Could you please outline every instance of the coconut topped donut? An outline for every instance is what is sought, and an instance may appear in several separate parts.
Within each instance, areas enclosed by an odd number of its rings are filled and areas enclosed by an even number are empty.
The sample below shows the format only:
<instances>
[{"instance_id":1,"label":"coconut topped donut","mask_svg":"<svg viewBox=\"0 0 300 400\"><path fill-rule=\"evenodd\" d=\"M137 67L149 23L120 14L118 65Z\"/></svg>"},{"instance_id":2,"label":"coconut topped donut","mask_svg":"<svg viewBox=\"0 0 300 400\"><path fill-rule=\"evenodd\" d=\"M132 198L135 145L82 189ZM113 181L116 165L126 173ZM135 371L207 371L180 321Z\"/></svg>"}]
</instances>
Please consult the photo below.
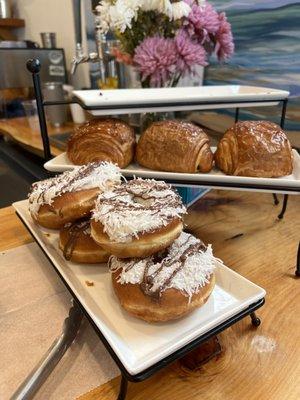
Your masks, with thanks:
<instances>
[{"instance_id":1,"label":"coconut topped donut","mask_svg":"<svg viewBox=\"0 0 300 400\"><path fill-rule=\"evenodd\" d=\"M48 179L34 183L29 194L29 210L33 216L37 216L40 207L44 205L51 205L55 199L65 193L97 188L103 191L112 187L121 182L121 176L119 168L114 164L106 162L94 162L80 167L76 167L72 170Z\"/></svg>"},{"instance_id":2,"label":"coconut topped donut","mask_svg":"<svg viewBox=\"0 0 300 400\"><path fill-rule=\"evenodd\" d=\"M174 219L181 222L182 216L186 211L182 203L180 196L172 190L171 186L162 181L135 179L100 195L96 201L95 208L92 213L92 220L101 223L103 231L111 242L126 243L138 238L146 233L151 233L170 224ZM96 239L93 235L93 223L92 226L92 236Z\"/></svg>"},{"instance_id":3,"label":"coconut topped donut","mask_svg":"<svg viewBox=\"0 0 300 400\"><path fill-rule=\"evenodd\" d=\"M150 322L167 321L181 317L204 304L210 295L215 285L214 271L217 259L213 255L211 245L205 246L200 240L189 234L183 232L169 247L164 250L144 259L135 259L123 260L113 256L109 259L109 267L112 274L112 281L115 292L122 306L130 313L137 317Z\"/></svg>"},{"instance_id":4,"label":"coconut topped donut","mask_svg":"<svg viewBox=\"0 0 300 400\"><path fill-rule=\"evenodd\" d=\"M87 218L68 223L60 230L60 235L59 246L63 253L64 258L69 261L69 260L81 263L103 263L108 261L109 255L106 251L96 244L96 242L91 238L90 219Z\"/></svg>"},{"instance_id":5,"label":"coconut topped donut","mask_svg":"<svg viewBox=\"0 0 300 400\"><path fill-rule=\"evenodd\" d=\"M174 288L180 290L186 296L191 298L193 294L198 292L200 288L205 286L209 281L209 279L215 268L216 259L213 255L211 245L205 246L202 241L187 233L182 232L180 236L165 250L145 259L122 260L112 256L109 263L111 272L120 271L118 282L122 284L139 284L143 293L151 297L158 299L166 289Z\"/></svg>"}]
</instances>

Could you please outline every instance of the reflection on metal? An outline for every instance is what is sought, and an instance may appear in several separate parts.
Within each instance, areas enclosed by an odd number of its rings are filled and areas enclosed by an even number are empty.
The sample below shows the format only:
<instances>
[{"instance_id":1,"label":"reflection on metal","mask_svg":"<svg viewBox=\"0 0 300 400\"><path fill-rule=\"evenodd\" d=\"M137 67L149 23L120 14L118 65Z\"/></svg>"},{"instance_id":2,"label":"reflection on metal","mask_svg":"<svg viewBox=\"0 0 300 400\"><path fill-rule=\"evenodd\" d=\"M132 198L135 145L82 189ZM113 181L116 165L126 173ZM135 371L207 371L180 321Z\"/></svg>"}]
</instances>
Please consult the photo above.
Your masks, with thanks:
<instances>
[{"instance_id":1,"label":"reflection on metal","mask_svg":"<svg viewBox=\"0 0 300 400\"><path fill-rule=\"evenodd\" d=\"M98 63L98 67L100 75L99 84L102 88L116 88L118 85L117 70L115 58L111 53L111 49L106 39L106 36L102 33L100 25L100 14L94 9L94 27L96 47L96 52L92 52L88 54L85 54L82 44L82 32L81 9L81 0L73 0L74 20L75 24L76 46L76 53L71 64L71 74L75 74L78 65L89 62Z\"/></svg>"},{"instance_id":2,"label":"reflection on metal","mask_svg":"<svg viewBox=\"0 0 300 400\"><path fill-rule=\"evenodd\" d=\"M69 311L69 316L65 319L61 335L55 339L55 340L44 356L13 395L12 394L11 400L27 400L32 399L35 394L48 377L72 343L76 337L82 321L83 313L74 300L73 304Z\"/></svg>"}]
</instances>

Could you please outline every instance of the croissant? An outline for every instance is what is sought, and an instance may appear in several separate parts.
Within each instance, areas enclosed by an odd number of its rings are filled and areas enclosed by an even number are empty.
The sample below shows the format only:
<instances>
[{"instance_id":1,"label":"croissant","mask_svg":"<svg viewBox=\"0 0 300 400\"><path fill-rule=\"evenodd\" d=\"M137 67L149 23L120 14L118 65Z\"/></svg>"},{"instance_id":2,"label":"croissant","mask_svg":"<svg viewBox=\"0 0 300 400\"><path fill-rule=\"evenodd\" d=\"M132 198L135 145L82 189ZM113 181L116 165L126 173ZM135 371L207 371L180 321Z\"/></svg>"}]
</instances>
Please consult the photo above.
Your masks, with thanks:
<instances>
[{"instance_id":1,"label":"croissant","mask_svg":"<svg viewBox=\"0 0 300 400\"><path fill-rule=\"evenodd\" d=\"M90 121L76 129L70 138L67 145L67 154L69 159L76 165L82 165L90 162L99 161L108 161L116 164L121 168L126 167L132 160L134 156L135 142L135 137L134 130L126 123L121 120L110 118L105 118L101 119L95 119Z\"/></svg>"},{"instance_id":2,"label":"croissant","mask_svg":"<svg viewBox=\"0 0 300 400\"><path fill-rule=\"evenodd\" d=\"M210 148L209 139L205 132L200 128L190 122L173 120L155 122L145 130L140 139L137 146L136 159L139 164L150 169L165 171L190 173L201 172L208 172L212 169L213 161L213 155Z\"/></svg>"},{"instance_id":3,"label":"croissant","mask_svg":"<svg viewBox=\"0 0 300 400\"><path fill-rule=\"evenodd\" d=\"M259 177L278 177L288 175L292 173L293 165L292 149L289 141L285 133L279 126L274 123L266 121L245 121L237 123L225 133L218 146L215 155L215 161L217 166L225 173L231 175Z\"/></svg>"}]
</instances>

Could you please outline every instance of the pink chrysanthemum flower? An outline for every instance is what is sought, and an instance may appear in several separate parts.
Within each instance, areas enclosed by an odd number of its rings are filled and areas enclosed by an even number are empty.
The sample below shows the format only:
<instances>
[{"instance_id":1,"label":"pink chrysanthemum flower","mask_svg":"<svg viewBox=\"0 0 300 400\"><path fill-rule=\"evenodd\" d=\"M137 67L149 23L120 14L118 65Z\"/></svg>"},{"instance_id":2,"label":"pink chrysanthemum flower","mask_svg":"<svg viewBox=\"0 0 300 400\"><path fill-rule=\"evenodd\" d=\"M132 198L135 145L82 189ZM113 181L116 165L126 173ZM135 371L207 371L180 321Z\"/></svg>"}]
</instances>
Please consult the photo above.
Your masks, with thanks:
<instances>
[{"instance_id":1,"label":"pink chrysanthemum flower","mask_svg":"<svg viewBox=\"0 0 300 400\"><path fill-rule=\"evenodd\" d=\"M204 43L208 38L208 34L215 34L219 29L220 25L219 16L213 6L207 3L200 5L195 3L189 4L192 3L188 0L186 0L191 7L191 11L189 15L185 24L189 33L192 35L194 34L201 43Z\"/></svg>"},{"instance_id":2,"label":"pink chrysanthemum flower","mask_svg":"<svg viewBox=\"0 0 300 400\"><path fill-rule=\"evenodd\" d=\"M166 84L171 78L176 66L176 48L174 40L172 39L155 36L144 39L142 43L135 49L135 53L133 59L134 64L140 73L143 80L150 78L150 85L153 87L165 86Z\"/></svg>"},{"instance_id":3,"label":"pink chrysanthemum flower","mask_svg":"<svg viewBox=\"0 0 300 400\"><path fill-rule=\"evenodd\" d=\"M191 40L188 35L184 30L180 30L176 36L175 41L177 52L177 71L184 75L196 72L195 71L195 66L199 65L203 66L207 65L206 58L206 54L205 50L202 45L197 42Z\"/></svg>"},{"instance_id":4,"label":"pink chrysanthemum flower","mask_svg":"<svg viewBox=\"0 0 300 400\"><path fill-rule=\"evenodd\" d=\"M229 58L234 52L234 46L233 37L230 24L227 20L225 13L224 12L219 15L220 26L216 34L216 42L215 51L217 56L220 61L223 61Z\"/></svg>"}]
</instances>

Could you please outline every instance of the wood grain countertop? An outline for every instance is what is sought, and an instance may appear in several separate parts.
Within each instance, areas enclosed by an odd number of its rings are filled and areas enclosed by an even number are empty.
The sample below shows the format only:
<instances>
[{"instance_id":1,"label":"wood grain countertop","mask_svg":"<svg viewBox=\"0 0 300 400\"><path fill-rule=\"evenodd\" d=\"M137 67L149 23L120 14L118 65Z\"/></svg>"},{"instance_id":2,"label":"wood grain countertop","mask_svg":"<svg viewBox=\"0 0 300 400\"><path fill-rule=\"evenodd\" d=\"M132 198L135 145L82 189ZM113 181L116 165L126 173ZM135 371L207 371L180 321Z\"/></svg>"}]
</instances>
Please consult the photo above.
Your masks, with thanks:
<instances>
[{"instance_id":1,"label":"wood grain countertop","mask_svg":"<svg viewBox=\"0 0 300 400\"><path fill-rule=\"evenodd\" d=\"M178 361L142 383L130 383L127 400L203 400L295 400L300 398L300 304L299 300L300 282L294 275L300 228L300 202L298 196L290 196L288 208L283 220L276 219L281 206L274 206L271 194L266 194L229 191L211 191L191 208L186 221L190 230L208 243L212 243L215 255L223 259L226 265L266 289L266 304L257 312L262 322L260 327L254 328L250 322L250 318L246 318L219 335L222 351L221 355L207 363L199 369L189 370ZM0 251L30 242L32 239L15 214L11 206L0 211L1 222L0 229ZM116 378L80 397L80 400L116 399L121 378Z\"/></svg>"},{"instance_id":2,"label":"wood grain countertop","mask_svg":"<svg viewBox=\"0 0 300 400\"><path fill-rule=\"evenodd\" d=\"M31 116L31 124L27 117L17 117L19 118L5 119L0 119L0 134L5 136L18 143L26 149L40 156L43 156L43 148L41 136L37 120L35 123ZM48 131L49 137L59 134L73 131L78 124L76 124L69 122L58 128L56 128L48 124ZM54 157L62 153L62 150L54 146L51 146L51 152Z\"/></svg>"}]
</instances>

